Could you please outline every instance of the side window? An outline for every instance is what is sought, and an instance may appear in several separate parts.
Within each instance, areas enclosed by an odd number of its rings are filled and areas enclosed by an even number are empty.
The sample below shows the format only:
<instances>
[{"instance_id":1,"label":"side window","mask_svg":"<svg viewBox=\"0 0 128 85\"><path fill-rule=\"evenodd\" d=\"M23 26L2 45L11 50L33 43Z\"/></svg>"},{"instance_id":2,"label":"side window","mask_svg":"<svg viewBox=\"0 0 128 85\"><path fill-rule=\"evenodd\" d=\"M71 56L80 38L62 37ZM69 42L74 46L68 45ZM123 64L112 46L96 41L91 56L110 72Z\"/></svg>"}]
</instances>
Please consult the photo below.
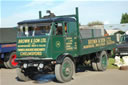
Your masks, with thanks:
<instances>
[{"instance_id":1,"label":"side window","mask_svg":"<svg viewBox=\"0 0 128 85\"><path fill-rule=\"evenodd\" d=\"M63 28L62 30L63 26L62 23L56 23L55 28L56 26L56 35L63 35Z\"/></svg>"},{"instance_id":2,"label":"side window","mask_svg":"<svg viewBox=\"0 0 128 85\"><path fill-rule=\"evenodd\" d=\"M34 27L33 29L33 27L29 27L28 29L29 33L29 36L32 36L33 34Z\"/></svg>"},{"instance_id":3,"label":"side window","mask_svg":"<svg viewBox=\"0 0 128 85\"><path fill-rule=\"evenodd\" d=\"M68 33L67 28L67 23L64 23L64 27L65 33L66 35Z\"/></svg>"}]
</instances>

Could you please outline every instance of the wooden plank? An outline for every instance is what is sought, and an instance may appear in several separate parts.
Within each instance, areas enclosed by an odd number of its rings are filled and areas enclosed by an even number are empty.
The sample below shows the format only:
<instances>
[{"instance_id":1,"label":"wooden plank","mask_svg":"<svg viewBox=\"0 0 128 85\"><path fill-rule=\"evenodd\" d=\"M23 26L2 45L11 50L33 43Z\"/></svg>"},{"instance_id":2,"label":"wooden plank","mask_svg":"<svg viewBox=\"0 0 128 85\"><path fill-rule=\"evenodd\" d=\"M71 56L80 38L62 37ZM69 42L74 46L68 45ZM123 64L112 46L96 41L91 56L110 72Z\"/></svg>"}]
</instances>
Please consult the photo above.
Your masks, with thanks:
<instances>
[{"instance_id":1,"label":"wooden plank","mask_svg":"<svg viewBox=\"0 0 128 85\"><path fill-rule=\"evenodd\" d=\"M94 38L82 39L81 48L80 53L81 55L86 54L92 53L104 50L111 50L116 47L116 36L109 36L107 37L102 37Z\"/></svg>"}]
</instances>

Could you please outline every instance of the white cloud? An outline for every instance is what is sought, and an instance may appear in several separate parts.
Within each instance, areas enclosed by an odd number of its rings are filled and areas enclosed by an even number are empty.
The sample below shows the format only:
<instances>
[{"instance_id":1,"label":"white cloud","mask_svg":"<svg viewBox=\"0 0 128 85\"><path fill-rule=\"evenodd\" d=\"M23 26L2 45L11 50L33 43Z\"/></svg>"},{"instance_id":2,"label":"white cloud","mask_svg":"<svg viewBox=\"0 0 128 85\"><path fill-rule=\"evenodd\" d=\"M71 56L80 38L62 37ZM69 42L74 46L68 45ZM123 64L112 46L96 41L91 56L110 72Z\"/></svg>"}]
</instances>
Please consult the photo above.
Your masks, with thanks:
<instances>
[{"instance_id":1,"label":"white cloud","mask_svg":"<svg viewBox=\"0 0 128 85\"><path fill-rule=\"evenodd\" d=\"M49 0L45 1L47 0L40 1L42 0L32 0L30 3L22 7L25 9L24 12L18 12L20 13L14 12L16 13L12 15L7 17L1 17L0 27L12 27L17 26L17 22L24 20L33 19L38 19L39 15L38 17L38 11L45 7L43 4L45 4L46 5L45 3L49 3L47 5L50 5L50 2L51 4L53 0ZM43 11L44 14L45 10L48 10L46 9L44 10ZM28 8L29 6L29 10Z\"/></svg>"},{"instance_id":2,"label":"white cloud","mask_svg":"<svg viewBox=\"0 0 128 85\"><path fill-rule=\"evenodd\" d=\"M75 7L81 7L82 5L81 4L83 3L79 2L75 2L67 0L65 0L65 2L56 6L53 8L50 9L55 13L57 14L55 15L61 15L74 14L75 12Z\"/></svg>"},{"instance_id":3,"label":"white cloud","mask_svg":"<svg viewBox=\"0 0 128 85\"><path fill-rule=\"evenodd\" d=\"M27 3L26 7L29 7L43 5L41 6L46 5L53 5L51 4L55 1L53 0L33 0L28 4Z\"/></svg>"},{"instance_id":4,"label":"white cloud","mask_svg":"<svg viewBox=\"0 0 128 85\"><path fill-rule=\"evenodd\" d=\"M69 0L72 1L128 1L128 0Z\"/></svg>"},{"instance_id":5,"label":"white cloud","mask_svg":"<svg viewBox=\"0 0 128 85\"><path fill-rule=\"evenodd\" d=\"M56 14L54 15L61 15L74 14L75 12L75 7L79 7L79 11L80 23L83 24L87 24L89 22L98 20L100 21L104 21L104 24L108 24L111 23L107 19L109 18L104 19L100 18L102 20L99 20L99 17L96 16L100 16L99 13L102 14L102 11L96 12L98 11L92 10L94 7L89 7L85 5L87 5L86 3L88 2L81 2L84 1L89 1L87 0L69 0L71 1L67 0L63 1L63 3L58 3L60 4L55 5L55 0L32 0L29 4L25 5L24 9L26 8L30 8L26 10L24 10L24 12L17 13L11 16L5 18L1 18L1 22L2 21L0 26L4 27L9 26L16 26L17 24L17 22L24 20L30 19L34 19L38 18L38 11L41 10L42 10L42 15L46 15L44 14L45 12L45 10L52 10L50 11ZM100 9L100 8L101 7L97 8ZM27 11L28 10L30 11Z\"/></svg>"},{"instance_id":6,"label":"white cloud","mask_svg":"<svg viewBox=\"0 0 128 85\"><path fill-rule=\"evenodd\" d=\"M38 12L34 11L26 11L28 12L21 13L17 13L11 16L5 18L1 18L1 26L0 27L12 27L17 26L17 22L28 19L31 19L38 18Z\"/></svg>"},{"instance_id":7,"label":"white cloud","mask_svg":"<svg viewBox=\"0 0 128 85\"><path fill-rule=\"evenodd\" d=\"M49 10L44 8L48 8L52 8L49 6L47 7L46 4L47 2L47 5L51 5L52 4L54 0L46 0L48 1L44 0L45 1L37 0L31 0L33 1L28 4L24 6L23 5L24 9L28 8L29 6L29 12L28 9L26 10L24 10L24 12L17 13L17 12L14 14L8 17L1 17L1 20L0 27L10 27L17 26L17 22L24 20L33 19L38 19L38 11L41 10L42 10L42 15L46 15L44 14L46 10ZM44 3L45 5L46 6L43 5ZM56 7L55 5L54 7Z\"/></svg>"},{"instance_id":8,"label":"white cloud","mask_svg":"<svg viewBox=\"0 0 128 85\"><path fill-rule=\"evenodd\" d=\"M106 20L105 19L104 24L110 24L108 20Z\"/></svg>"},{"instance_id":9,"label":"white cloud","mask_svg":"<svg viewBox=\"0 0 128 85\"><path fill-rule=\"evenodd\" d=\"M45 0L40 2L40 0L33 0L32 2L26 5L26 7L30 7L30 10L29 11L25 11L20 13L17 13L9 17L3 18L2 19L2 25L0 26L14 26L18 25L16 23L20 21L29 19L38 18L38 11L41 10L42 10L42 16L44 16L45 10L52 10L50 11L56 14L54 15L62 15L75 14L75 7L79 7L79 11L80 23L83 24L87 24L89 22L94 21L96 20L91 18L93 17L87 14L87 12L89 11L85 10L85 6L83 6L83 2L79 1L80 2L76 1L72 1L66 0L64 2L54 6L55 7L53 7L48 6L47 8L49 9L45 9L47 7L43 5L45 3L53 3L54 1L55 0L51 0L45 1ZM90 17L90 19L89 20L86 18ZM33 2L37 1L36 2L36 3ZM84 3L86 3L85 1ZM42 9L43 7L43 11Z\"/></svg>"}]
</instances>

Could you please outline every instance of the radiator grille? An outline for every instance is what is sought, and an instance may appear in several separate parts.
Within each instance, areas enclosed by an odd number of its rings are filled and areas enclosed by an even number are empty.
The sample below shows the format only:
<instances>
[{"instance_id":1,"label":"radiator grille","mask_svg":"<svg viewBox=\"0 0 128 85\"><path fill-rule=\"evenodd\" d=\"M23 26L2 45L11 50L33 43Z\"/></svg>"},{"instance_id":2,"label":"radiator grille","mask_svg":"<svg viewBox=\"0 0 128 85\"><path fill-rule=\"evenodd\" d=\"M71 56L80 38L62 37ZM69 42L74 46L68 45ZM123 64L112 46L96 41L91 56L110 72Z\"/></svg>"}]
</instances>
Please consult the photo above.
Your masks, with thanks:
<instances>
[{"instance_id":1,"label":"radiator grille","mask_svg":"<svg viewBox=\"0 0 128 85\"><path fill-rule=\"evenodd\" d=\"M125 53L123 52L128 53L128 48L118 48L119 50L119 52Z\"/></svg>"}]
</instances>

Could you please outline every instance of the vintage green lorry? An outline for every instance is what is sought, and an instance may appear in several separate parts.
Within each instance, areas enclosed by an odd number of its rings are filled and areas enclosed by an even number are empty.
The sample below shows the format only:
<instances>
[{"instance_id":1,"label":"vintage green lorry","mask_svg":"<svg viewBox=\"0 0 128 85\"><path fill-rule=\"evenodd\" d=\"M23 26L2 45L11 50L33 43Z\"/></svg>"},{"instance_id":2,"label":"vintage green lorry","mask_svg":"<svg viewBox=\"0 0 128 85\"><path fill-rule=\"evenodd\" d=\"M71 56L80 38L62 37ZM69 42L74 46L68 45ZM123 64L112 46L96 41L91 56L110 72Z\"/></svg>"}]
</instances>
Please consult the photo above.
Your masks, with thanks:
<instances>
[{"instance_id":1,"label":"vintage green lorry","mask_svg":"<svg viewBox=\"0 0 128 85\"><path fill-rule=\"evenodd\" d=\"M112 49L116 47L116 37L114 36L106 36L106 38L103 34L102 36L98 35L101 31L97 29L83 29L79 30L79 25L78 8L76 8L76 14L70 15L58 16L47 18L44 19L41 15L41 12L39 12L40 16L39 15L40 19L32 20L28 20L22 21L18 23L18 28L19 26L17 37L17 56L16 60L18 63L17 75L20 80L22 80L27 81L32 74L36 71L43 72L46 68L50 69L54 72L55 72L56 79L61 82L67 82L71 80L72 80L74 73L75 75L76 64L82 63L86 61L90 61L91 64L93 69L97 71L103 71L107 69L108 59L108 55L110 55Z\"/></svg>"}]
</instances>

